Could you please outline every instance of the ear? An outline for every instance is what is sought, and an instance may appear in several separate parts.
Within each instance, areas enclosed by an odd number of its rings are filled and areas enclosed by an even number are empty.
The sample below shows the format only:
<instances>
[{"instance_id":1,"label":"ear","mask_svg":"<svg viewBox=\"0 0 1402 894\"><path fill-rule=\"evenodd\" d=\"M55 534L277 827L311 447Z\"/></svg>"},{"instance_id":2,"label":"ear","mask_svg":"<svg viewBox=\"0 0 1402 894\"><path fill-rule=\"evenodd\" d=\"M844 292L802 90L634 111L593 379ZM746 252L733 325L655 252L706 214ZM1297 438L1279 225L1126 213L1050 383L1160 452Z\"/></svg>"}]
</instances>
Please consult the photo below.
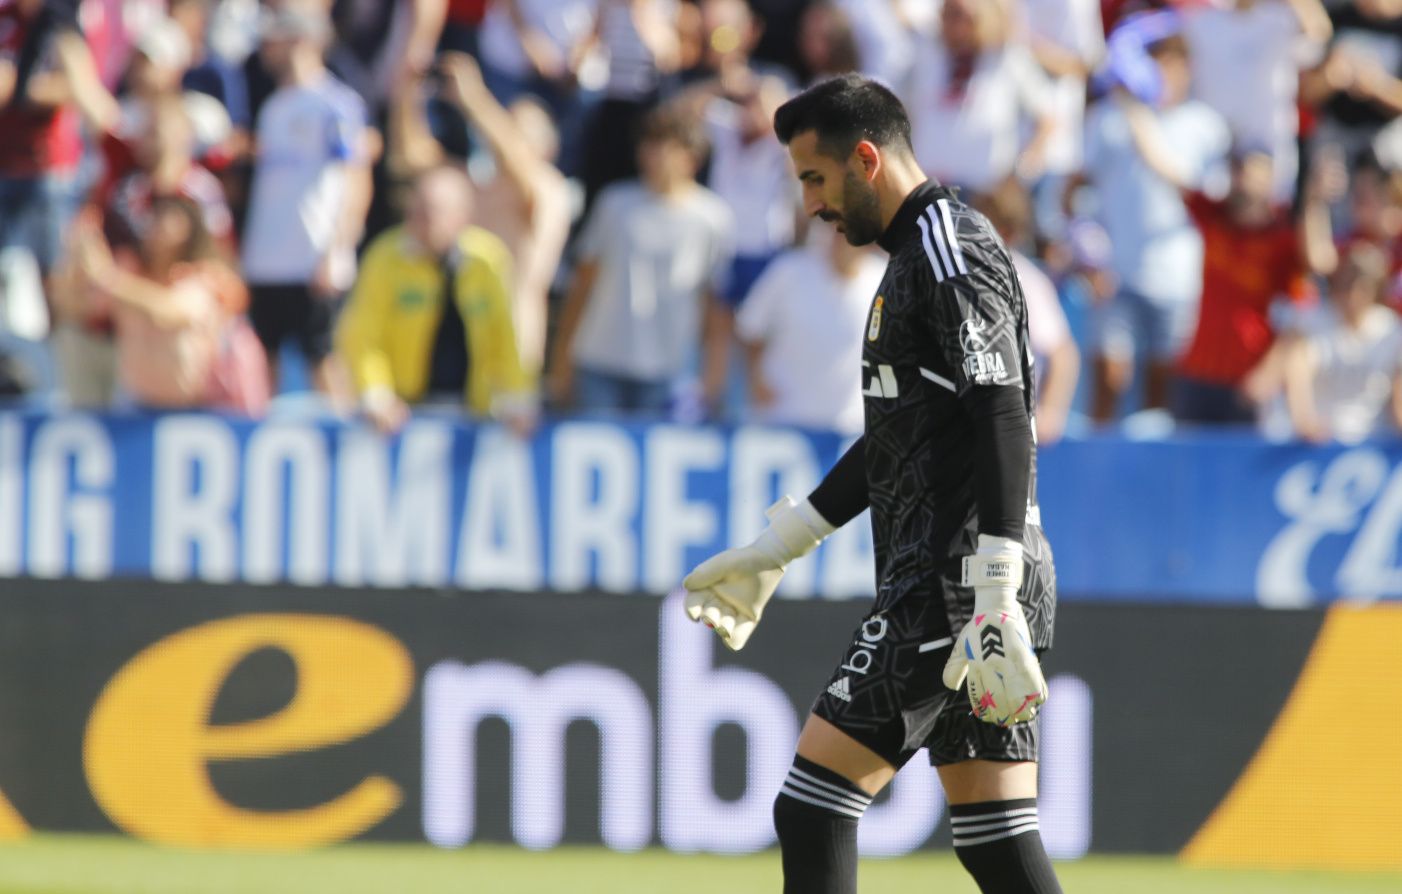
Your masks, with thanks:
<instances>
[{"instance_id":1,"label":"ear","mask_svg":"<svg viewBox=\"0 0 1402 894\"><path fill-rule=\"evenodd\" d=\"M862 170L865 178L868 182L873 181L881 168L883 160L879 148L869 140L862 140L857 143L853 150L855 160Z\"/></svg>"}]
</instances>

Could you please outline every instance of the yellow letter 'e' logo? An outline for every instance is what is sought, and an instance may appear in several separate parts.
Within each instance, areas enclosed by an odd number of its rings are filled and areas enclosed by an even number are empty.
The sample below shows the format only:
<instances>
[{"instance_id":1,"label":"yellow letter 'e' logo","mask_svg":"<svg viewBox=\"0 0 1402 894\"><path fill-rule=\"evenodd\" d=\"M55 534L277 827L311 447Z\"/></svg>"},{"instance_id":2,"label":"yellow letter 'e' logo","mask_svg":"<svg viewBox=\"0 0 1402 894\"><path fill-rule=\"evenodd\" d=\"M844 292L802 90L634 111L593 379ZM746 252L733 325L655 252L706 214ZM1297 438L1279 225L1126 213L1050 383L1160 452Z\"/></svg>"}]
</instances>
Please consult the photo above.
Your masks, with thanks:
<instances>
[{"instance_id":1,"label":"yellow letter 'e' logo","mask_svg":"<svg viewBox=\"0 0 1402 894\"><path fill-rule=\"evenodd\" d=\"M413 663L402 643L374 626L339 617L290 614L257 614L212 621L179 632L148 647L119 670L100 695L90 717L84 743L84 766L94 799L120 829L149 840L176 846L298 849L347 840L379 822L401 804L401 788L383 776L368 776L342 795L322 804L288 811L254 811L227 803L213 788L206 768L209 761L262 758L343 743L382 727L402 709L413 687ZM209 716L221 687L237 663L256 650L272 647L286 652L297 666L297 689L289 705L269 716L229 725L209 725Z\"/></svg>"}]
</instances>

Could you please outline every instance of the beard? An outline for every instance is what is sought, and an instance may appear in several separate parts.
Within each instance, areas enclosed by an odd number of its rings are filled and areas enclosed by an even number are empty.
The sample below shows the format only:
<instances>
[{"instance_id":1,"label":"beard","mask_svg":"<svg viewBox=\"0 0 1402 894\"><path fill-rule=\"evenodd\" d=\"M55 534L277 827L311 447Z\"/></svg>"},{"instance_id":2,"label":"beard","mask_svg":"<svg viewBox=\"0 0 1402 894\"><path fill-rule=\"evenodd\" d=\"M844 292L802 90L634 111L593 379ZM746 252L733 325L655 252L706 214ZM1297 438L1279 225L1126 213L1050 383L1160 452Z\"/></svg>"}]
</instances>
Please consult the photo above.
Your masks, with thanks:
<instances>
[{"instance_id":1,"label":"beard","mask_svg":"<svg viewBox=\"0 0 1402 894\"><path fill-rule=\"evenodd\" d=\"M843 235L851 246L865 246L874 242L881 236L882 228L879 207L875 190L858 176L849 173L843 182L843 202L844 210L840 218L843 225Z\"/></svg>"}]
</instances>

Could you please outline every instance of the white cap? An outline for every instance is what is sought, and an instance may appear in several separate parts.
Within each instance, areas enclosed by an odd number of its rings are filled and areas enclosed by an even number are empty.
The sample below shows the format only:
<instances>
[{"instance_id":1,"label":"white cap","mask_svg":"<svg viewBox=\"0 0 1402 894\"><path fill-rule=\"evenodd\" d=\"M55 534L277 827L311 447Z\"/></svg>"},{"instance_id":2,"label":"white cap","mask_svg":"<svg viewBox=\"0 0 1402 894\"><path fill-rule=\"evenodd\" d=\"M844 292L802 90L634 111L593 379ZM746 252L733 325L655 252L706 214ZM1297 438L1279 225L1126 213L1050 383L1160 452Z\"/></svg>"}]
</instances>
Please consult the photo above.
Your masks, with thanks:
<instances>
[{"instance_id":1,"label":"white cap","mask_svg":"<svg viewBox=\"0 0 1402 894\"><path fill-rule=\"evenodd\" d=\"M173 20L166 16L152 21L143 31L135 46L136 51L145 56L155 64L164 68L179 69L187 69L192 62L192 53L189 41L183 29Z\"/></svg>"}]
</instances>

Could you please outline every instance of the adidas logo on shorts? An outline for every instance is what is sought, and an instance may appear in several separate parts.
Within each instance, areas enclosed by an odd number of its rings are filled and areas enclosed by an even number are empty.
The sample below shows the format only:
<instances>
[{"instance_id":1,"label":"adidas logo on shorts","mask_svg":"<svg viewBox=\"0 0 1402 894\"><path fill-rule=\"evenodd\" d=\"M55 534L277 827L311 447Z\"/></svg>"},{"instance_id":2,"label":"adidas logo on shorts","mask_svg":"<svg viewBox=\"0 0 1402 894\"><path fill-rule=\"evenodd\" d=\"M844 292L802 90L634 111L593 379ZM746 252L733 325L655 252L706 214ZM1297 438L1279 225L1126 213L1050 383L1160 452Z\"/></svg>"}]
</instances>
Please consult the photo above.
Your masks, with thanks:
<instances>
[{"instance_id":1,"label":"adidas logo on shorts","mask_svg":"<svg viewBox=\"0 0 1402 894\"><path fill-rule=\"evenodd\" d=\"M851 702L849 678L844 676L827 687L827 693L846 702Z\"/></svg>"}]
</instances>

